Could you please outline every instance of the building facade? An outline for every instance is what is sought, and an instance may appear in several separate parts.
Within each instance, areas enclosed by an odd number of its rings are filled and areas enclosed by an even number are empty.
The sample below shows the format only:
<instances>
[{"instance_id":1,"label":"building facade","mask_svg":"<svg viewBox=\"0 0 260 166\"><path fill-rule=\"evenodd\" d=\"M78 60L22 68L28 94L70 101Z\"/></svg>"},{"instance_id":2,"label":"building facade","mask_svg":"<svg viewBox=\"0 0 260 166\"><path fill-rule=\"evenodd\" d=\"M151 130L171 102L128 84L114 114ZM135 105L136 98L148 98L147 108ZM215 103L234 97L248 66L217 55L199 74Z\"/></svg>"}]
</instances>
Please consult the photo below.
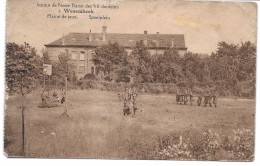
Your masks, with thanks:
<instances>
[{"instance_id":1,"label":"building facade","mask_svg":"<svg viewBox=\"0 0 260 166\"><path fill-rule=\"evenodd\" d=\"M148 34L146 30L143 34L127 34L107 33L106 31L107 27L103 25L101 33L91 33L91 29L89 33L70 33L57 40L45 45L47 51L49 56L52 61L58 61L58 57L61 52L66 52L70 55L71 61L76 67L76 74L79 78L83 77L87 74L97 74L95 66L92 59L94 53L94 49L102 45L108 44L108 42L116 42L120 45L124 47L127 52L130 53L135 45L136 41L143 41L152 55L162 54L166 49L172 48L176 48L180 55L184 55L187 51L187 47L185 45L184 34L159 34L159 31L155 34Z\"/></svg>"}]
</instances>

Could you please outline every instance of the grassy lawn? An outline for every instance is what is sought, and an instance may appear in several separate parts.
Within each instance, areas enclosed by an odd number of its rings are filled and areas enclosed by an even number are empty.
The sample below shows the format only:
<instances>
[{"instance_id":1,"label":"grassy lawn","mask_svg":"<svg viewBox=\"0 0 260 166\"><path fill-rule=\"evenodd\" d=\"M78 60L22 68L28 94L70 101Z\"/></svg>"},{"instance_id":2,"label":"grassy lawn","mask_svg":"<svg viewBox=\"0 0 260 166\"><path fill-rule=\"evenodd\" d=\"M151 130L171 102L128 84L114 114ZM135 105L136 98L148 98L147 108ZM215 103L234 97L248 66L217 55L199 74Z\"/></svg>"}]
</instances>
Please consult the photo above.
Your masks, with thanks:
<instances>
[{"instance_id":1,"label":"grassy lawn","mask_svg":"<svg viewBox=\"0 0 260 166\"><path fill-rule=\"evenodd\" d=\"M113 92L93 90L71 90L68 94L68 112L74 119L69 119L59 118L65 108L63 106L51 108L39 108L41 91L35 91L28 96L28 101L25 114L26 118L26 156L31 157L43 157L58 158L62 157L83 158L134 158L131 152L135 152L135 148L141 144L147 146L147 149L152 146L156 138L159 136L177 133L182 133L189 130L195 130L201 132L210 129L216 131L221 135L225 135L242 126L246 128L254 130L255 100L222 98L218 100L218 107L200 107L196 105L176 105L174 94L159 94L161 95L150 94L138 95L138 106L145 111L136 113L135 117L123 117L122 102L118 101L117 94ZM6 101L5 124L5 151L11 156L19 156L21 148L21 110L19 106L20 101L18 97L12 96ZM135 153L145 153L145 151Z\"/></svg>"}]
</instances>

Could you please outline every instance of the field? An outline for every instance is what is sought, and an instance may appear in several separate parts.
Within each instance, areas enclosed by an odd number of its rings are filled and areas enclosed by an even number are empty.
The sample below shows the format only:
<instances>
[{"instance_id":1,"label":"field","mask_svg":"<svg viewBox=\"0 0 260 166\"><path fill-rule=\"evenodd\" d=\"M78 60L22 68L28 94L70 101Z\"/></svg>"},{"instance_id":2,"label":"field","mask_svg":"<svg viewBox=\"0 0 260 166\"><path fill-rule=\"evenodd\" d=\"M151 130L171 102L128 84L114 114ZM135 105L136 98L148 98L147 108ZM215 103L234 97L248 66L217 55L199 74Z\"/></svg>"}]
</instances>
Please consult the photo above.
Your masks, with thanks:
<instances>
[{"instance_id":1,"label":"field","mask_svg":"<svg viewBox=\"0 0 260 166\"><path fill-rule=\"evenodd\" d=\"M38 107L41 101L40 95L41 91L35 91L29 95L27 99L25 115L26 153L26 157L73 158L90 158L135 159L147 159L146 154L151 152L156 141L160 136L173 135L177 136L183 134L187 131L192 131L201 132L211 129L217 132L221 135L228 135L241 126L254 131L255 100L243 99L236 99L220 98L218 101L218 107L201 107L197 106L195 101L193 106L187 105L176 105L175 94L143 94L138 96L138 107L143 109L143 112L137 112L135 116L124 117L122 110L122 102L118 101L117 93L108 91L90 90L70 90L68 94L68 114L72 116L72 119L58 118L64 112L64 107L42 108ZM19 108L20 100L17 96L10 96L6 102L5 123L5 152L10 156L19 156L21 149L21 109Z\"/></svg>"}]
</instances>

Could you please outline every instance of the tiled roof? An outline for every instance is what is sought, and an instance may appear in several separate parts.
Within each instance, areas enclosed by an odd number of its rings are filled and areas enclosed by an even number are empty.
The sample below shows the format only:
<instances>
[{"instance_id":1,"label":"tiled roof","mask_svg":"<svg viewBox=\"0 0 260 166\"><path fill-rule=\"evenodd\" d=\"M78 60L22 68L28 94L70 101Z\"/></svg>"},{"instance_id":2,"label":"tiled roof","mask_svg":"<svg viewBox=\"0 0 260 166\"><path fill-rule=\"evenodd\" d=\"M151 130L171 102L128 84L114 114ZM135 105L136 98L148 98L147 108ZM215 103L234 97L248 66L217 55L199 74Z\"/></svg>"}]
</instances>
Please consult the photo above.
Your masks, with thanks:
<instances>
[{"instance_id":1,"label":"tiled roof","mask_svg":"<svg viewBox=\"0 0 260 166\"><path fill-rule=\"evenodd\" d=\"M160 48L171 47L173 43L173 45L180 49L187 49L185 45L184 35L182 34L149 34L148 33L147 38L145 34L122 34L110 33L106 33L106 39L104 42L102 37L102 33L91 33L91 37L92 39L93 40L89 41L90 34L88 33L70 33L55 41L45 45L46 46L79 46L94 47L106 44L110 41L111 42L116 42L125 47L132 47L135 45L136 41L139 41L148 39L148 47L152 48L156 48L157 42L158 44L158 48Z\"/></svg>"}]
</instances>

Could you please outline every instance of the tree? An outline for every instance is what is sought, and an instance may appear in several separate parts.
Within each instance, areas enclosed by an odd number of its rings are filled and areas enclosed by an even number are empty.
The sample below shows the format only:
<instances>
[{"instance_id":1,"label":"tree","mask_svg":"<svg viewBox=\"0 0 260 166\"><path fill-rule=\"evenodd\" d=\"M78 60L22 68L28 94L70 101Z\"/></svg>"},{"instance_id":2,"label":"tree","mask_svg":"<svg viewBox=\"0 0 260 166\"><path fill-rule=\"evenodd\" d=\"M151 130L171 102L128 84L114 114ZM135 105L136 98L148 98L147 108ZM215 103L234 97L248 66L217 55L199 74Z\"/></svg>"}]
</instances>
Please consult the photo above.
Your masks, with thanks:
<instances>
[{"instance_id":1,"label":"tree","mask_svg":"<svg viewBox=\"0 0 260 166\"><path fill-rule=\"evenodd\" d=\"M249 41L244 43L242 41L241 46L238 50L239 60L239 68L238 77L239 81L252 80L256 73L256 45Z\"/></svg>"},{"instance_id":2,"label":"tree","mask_svg":"<svg viewBox=\"0 0 260 166\"><path fill-rule=\"evenodd\" d=\"M154 59L152 63L153 69L154 82L169 83L176 83L182 79L183 77L181 65L181 59L176 49L174 48L173 48L165 51L164 51L163 55L158 55L158 57L156 58L152 58Z\"/></svg>"},{"instance_id":3,"label":"tree","mask_svg":"<svg viewBox=\"0 0 260 166\"><path fill-rule=\"evenodd\" d=\"M136 44L131 53L128 57L130 73L130 76L134 78L135 82L139 83L148 82L152 82L153 79L151 61L151 57L150 52L148 52L147 48L143 42L144 41L139 41L141 42L136 42Z\"/></svg>"},{"instance_id":4,"label":"tree","mask_svg":"<svg viewBox=\"0 0 260 166\"><path fill-rule=\"evenodd\" d=\"M38 64L42 64L39 57L36 53L36 52L35 48L31 47L28 43L24 43L24 45L19 45L15 43L7 43L6 46L6 79L7 85L10 90L10 92L14 92L19 94L20 95L22 100L21 104L22 112L22 155L25 155L25 128L24 124L25 118L25 104L24 102L27 95L28 94L35 88L38 83L38 79L40 78L41 68L42 70L41 65Z\"/></svg>"},{"instance_id":5,"label":"tree","mask_svg":"<svg viewBox=\"0 0 260 166\"><path fill-rule=\"evenodd\" d=\"M99 72L104 72L104 74L107 80L116 80L120 78L118 77L125 77L121 74L125 74L124 73L121 67L122 67L122 63L127 63L126 60L127 53L122 46L115 42L115 43L110 42L106 45L103 45L95 49L95 53L93 56L93 60L95 65L96 65L98 73Z\"/></svg>"},{"instance_id":6,"label":"tree","mask_svg":"<svg viewBox=\"0 0 260 166\"><path fill-rule=\"evenodd\" d=\"M64 85L64 78L67 77L69 82L73 82L77 80L75 72L75 66L70 60L70 56L67 51L59 53L58 62L53 63L52 66L53 64L52 80L57 84L65 86Z\"/></svg>"},{"instance_id":7,"label":"tree","mask_svg":"<svg viewBox=\"0 0 260 166\"><path fill-rule=\"evenodd\" d=\"M47 51L44 49L42 51L42 60L44 64L51 64L51 61Z\"/></svg>"},{"instance_id":8,"label":"tree","mask_svg":"<svg viewBox=\"0 0 260 166\"><path fill-rule=\"evenodd\" d=\"M22 96L25 96L33 90L33 89L37 84L40 77L42 67L38 65L42 63L39 57L36 53L36 52L35 48L31 47L28 43L24 43L24 45L20 45L13 43L7 43L6 46L6 79L7 85L11 92L16 92Z\"/></svg>"},{"instance_id":9,"label":"tree","mask_svg":"<svg viewBox=\"0 0 260 166\"><path fill-rule=\"evenodd\" d=\"M181 59L181 64L183 76L188 83L189 81L189 84L194 84L198 82L199 81L203 81L204 73L204 64L201 63L205 60L203 60L201 59L198 54L195 54L191 52L187 52Z\"/></svg>"},{"instance_id":10,"label":"tree","mask_svg":"<svg viewBox=\"0 0 260 166\"><path fill-rule=\"evenodd\" d=\"M129 58L127 54L124 54L122 61L122 63L120 63L120 65L118 69L117 71L116 69L116 73L115 73L117 77L116 80L118 82L123 82L127 83L130 82L131 72L130 67Z\"/></svg>"},{"instance_id":11,"label":"tree","mask_svg":"<svg viewBox=\"0 0 260 166\"><path fill-rule=\"evenodd\" d=\"M250 42L249 41L244 43L242 41L241 45L228 44L228 43L222 41L218 43L218 48L215 53L214 51L211 55L209 60L208 60L211 80L216 81L220 81L225 84L225 88L231 91L233 95L238 95L239 90L238 88L239 82L244 81L251 81L255 82L254 80L256 61L256 49L255 44L254 44Z\"/></svg>"}]
</instances>

